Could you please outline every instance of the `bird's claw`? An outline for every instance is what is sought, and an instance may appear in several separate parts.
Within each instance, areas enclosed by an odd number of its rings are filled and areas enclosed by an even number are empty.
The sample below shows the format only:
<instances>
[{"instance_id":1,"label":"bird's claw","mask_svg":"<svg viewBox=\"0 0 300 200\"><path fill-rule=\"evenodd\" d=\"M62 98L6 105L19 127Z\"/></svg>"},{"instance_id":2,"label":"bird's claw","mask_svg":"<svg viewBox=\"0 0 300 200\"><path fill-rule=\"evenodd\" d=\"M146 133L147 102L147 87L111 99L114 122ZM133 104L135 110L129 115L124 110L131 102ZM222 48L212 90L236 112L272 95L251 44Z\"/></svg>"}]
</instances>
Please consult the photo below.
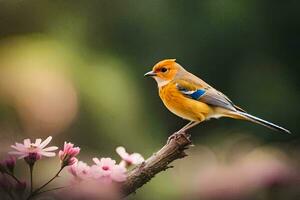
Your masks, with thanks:
<instances>
[{"instance_id":1,"label":"bird's claw","mask_svg":"<svg viewBox=\"0 0 300 200\"><path fill-rule=\"evenodd\" d=\"M167 141L167 145L168 144L172 141L170 140L176 139L183 136L184 137L188 140L190 140L189 137L189 135L184 132L176 132L170 136L169 137Z\"/></svg>"}]
</instances>

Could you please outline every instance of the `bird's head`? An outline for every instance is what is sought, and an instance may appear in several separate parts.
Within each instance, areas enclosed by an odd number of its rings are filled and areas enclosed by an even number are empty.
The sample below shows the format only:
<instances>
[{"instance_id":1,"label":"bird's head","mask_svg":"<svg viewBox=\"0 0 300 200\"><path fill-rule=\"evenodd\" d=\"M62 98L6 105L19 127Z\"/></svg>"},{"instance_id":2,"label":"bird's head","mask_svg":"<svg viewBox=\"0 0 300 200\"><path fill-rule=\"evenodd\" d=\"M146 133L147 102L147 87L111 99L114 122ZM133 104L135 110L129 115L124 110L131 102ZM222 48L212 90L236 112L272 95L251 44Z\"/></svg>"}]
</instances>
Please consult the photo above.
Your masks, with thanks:
<instances>
[{"instance_id":1,"label":"bird's head","mask_svg":"<svg viewBox=\"0 0 300 200\"><path fill-rule=\"evenodd\" d=\"M148 77L153 77L156 81L159 87L163 86L170 82L171 81L182 71L184 71L184 70L179 64L175 62L177 60L175 59L167 59L163 60L154 65L153 70L148 72L143 76Z\"/></svg>"}]
</instances>

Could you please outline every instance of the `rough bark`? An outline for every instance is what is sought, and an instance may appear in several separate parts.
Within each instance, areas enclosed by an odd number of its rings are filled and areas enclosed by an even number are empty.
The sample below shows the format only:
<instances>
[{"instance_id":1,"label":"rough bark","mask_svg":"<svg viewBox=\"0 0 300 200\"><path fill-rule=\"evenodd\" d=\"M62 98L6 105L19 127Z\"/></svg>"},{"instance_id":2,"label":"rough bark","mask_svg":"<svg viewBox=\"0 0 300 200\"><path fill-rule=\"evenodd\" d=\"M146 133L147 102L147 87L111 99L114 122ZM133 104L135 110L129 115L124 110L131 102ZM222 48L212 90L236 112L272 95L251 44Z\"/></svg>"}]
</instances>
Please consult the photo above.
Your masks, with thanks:
<instances>
[{"instance_id":1,"label":"rough bark","mask_svg":"<svg viewBox=\"0 0 300 200\"><path fill-rule=\"evenodd\" d=\"M129 171L127 179L122 186L123 195L125 197L134 192L152 179L155 175L172 167L169 164L175 160L183 158L187 156L185 150L189 148L192 143L190 139L188 134L182 133L183 134L178 134L169 141L168 141L166 145L162 147L159 151L155 153L143 163L137 166L133 170Z\"/></svg>"}]
</instances>

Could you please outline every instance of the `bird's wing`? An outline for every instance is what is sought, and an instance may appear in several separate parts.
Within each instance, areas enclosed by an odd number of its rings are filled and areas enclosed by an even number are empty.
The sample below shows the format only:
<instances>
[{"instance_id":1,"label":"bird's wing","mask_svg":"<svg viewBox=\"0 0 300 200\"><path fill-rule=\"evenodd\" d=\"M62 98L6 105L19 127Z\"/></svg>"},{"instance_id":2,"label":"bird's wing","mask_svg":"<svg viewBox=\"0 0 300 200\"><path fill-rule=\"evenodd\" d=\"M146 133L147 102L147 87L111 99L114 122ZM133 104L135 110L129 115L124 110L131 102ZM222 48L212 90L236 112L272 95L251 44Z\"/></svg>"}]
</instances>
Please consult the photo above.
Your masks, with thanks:
<instances>
[{"instance_id":1,"label":"bird's wing","mask_svg":"<svg viewBox=\"0 0 300 200\"><path fill-rule=\"evenodd\" d=\"M201 83L200 81L196 82L192 80L187 79L185 80L177 80L176 82L176 86L179 91L184 95L189 98L199 101L200 101L213 106L220 107L230 110L234 111L239 110L232 102L229 98L222 93L218 91L201 80Z\"/></svg>"}]
</instances>

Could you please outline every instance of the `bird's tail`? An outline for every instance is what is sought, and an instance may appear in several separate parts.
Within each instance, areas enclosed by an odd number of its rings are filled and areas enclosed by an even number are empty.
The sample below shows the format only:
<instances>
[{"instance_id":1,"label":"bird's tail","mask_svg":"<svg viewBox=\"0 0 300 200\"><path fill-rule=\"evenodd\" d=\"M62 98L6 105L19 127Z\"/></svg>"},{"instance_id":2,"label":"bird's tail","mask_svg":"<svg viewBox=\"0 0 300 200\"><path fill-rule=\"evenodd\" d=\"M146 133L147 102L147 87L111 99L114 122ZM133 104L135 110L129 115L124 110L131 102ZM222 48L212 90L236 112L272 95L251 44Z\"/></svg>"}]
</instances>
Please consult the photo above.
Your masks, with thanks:
<instances>
[{"instance_id":1,"label":"bird's tail","mask_svg":"<svg viewBox=\"0 0 300 200\"><path fill-rule=\"evenodd\" d=\"M292 133L288 130L280 126L275 124L262 119L247 113L242 111L237 110L229 117L231 117L239 119L243 119L249 121L262 125L266 127L274 130L291 134Z\"/></svg>"}]
</instances>

